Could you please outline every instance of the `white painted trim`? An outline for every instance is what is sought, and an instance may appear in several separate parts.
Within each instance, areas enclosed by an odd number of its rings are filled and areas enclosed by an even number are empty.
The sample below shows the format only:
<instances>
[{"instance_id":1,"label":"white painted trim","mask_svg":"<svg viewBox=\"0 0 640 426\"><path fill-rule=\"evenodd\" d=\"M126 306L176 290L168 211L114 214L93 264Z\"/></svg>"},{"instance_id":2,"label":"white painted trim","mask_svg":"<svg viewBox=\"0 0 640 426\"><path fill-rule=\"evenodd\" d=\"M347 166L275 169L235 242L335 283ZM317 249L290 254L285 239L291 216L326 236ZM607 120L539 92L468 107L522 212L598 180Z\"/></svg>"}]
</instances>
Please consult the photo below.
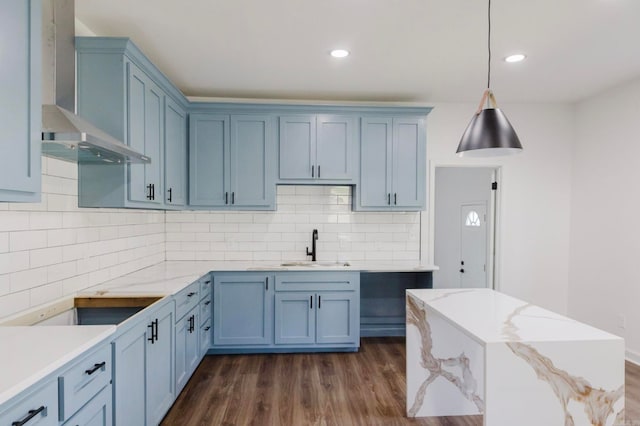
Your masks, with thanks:
<instances>
[{"instance_id":1,"label":"white painted trim","mask_svg":"<svg viewBox=\"0 0 640 426\"><path fill-rule=\"evenodd\" d=\"M640 366L640 353L632 351L628 349L625 352L625 356L626 360L636 365Z\"/></svg>"}]
</instances>

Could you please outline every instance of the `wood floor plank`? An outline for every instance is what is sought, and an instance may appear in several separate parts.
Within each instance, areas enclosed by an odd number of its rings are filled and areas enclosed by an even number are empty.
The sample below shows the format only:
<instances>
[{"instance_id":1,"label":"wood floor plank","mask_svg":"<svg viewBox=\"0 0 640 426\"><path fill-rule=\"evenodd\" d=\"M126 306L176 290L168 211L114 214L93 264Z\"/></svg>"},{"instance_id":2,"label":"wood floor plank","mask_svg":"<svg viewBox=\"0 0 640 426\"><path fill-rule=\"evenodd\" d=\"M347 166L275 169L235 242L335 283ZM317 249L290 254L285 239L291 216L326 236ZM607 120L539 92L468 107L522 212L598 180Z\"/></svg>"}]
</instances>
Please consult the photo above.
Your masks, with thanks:
<instances>
[{"instance_id":1,"label":"wood floor plank","mask_svg":"<svg viewBox=\"0 0 640 426\"><path fill-rule=\"evenodd\" d=\"M405 370L406 355L404 338L365 338L358 353L338 353L207 356L203 361L163 421L163 426L203 426L207 425L248 426L395 426L414 425L437 426L482 426L482 416L472 416L408 419L405 412L406 385ZM640 426L640 366L626 362L626 413L627 425Z\"/></svg>"}]
</instances>

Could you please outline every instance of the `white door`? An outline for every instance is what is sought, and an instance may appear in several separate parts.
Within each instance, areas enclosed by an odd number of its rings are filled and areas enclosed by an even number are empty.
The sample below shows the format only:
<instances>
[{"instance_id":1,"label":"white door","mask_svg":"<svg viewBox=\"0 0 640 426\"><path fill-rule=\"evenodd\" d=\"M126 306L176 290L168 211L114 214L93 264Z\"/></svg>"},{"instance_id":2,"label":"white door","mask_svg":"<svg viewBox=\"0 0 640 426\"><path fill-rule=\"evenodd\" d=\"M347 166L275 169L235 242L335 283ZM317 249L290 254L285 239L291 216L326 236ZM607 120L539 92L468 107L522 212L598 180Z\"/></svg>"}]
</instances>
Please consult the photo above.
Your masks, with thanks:
<instances>
[{"instance_id":1,"label":"white door","mask_svg":"<svg viewBox=\"0 0 640 426\"><path fill-rule=\"evenodd\" d=\"M460 233L461 237L460 248L460 287L465 288L480 288L487 287L487 208L485 203L480 203L476 204L463 204L460 208Z\"/></svg>"}]
</instances>

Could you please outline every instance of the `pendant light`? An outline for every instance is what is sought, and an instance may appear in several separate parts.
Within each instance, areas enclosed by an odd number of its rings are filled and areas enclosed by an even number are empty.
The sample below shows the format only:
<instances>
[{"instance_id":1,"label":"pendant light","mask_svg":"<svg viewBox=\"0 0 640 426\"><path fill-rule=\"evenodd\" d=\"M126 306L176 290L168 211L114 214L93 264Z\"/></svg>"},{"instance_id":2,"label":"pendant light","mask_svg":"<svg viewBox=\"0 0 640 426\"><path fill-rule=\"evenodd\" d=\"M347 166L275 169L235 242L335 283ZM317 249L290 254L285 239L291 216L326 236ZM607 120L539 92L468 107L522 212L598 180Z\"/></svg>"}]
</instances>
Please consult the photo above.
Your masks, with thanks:
<instances>
[{"instance_id":1,"label":"pendant light","mask_svg":"<svg viewBox=\"0 0 640 426\"><path fill-rule=\"evenodd\" d=\"M491 79L491 0L488 0L488 64L487 87L482 96L478 109L472 118L462 137L457 150L457 155L461 157L488 157L515 154L521 152L523 148L516 133L503 112L499 109L494 95L490 87ZM487 107L483 108L486 102Z\"/></svg>"}]
</instances>

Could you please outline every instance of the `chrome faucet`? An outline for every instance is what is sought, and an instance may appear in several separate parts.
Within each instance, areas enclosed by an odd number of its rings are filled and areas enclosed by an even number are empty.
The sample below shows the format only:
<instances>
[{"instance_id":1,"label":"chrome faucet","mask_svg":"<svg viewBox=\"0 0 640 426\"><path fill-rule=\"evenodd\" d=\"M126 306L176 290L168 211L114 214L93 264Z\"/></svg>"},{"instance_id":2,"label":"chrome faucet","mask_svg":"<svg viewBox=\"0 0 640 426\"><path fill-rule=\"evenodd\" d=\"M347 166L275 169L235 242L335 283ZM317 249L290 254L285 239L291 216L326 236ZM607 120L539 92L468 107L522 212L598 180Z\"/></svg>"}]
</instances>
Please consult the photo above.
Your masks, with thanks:
<instances>
[{"instance_id":1,"label":"chrome faucet","mask_svg":"<svg viewBox=\"0 0 640 426\"><path fill-rule=\"evenodd\" d=\"M312 233L312 249L310 253L308 247L306 247L306 255L308 256L312 256L312 261L315 262L316 260L316 242L318 239L318 230L314 229Z\"/></svg>"}]
</instances>

